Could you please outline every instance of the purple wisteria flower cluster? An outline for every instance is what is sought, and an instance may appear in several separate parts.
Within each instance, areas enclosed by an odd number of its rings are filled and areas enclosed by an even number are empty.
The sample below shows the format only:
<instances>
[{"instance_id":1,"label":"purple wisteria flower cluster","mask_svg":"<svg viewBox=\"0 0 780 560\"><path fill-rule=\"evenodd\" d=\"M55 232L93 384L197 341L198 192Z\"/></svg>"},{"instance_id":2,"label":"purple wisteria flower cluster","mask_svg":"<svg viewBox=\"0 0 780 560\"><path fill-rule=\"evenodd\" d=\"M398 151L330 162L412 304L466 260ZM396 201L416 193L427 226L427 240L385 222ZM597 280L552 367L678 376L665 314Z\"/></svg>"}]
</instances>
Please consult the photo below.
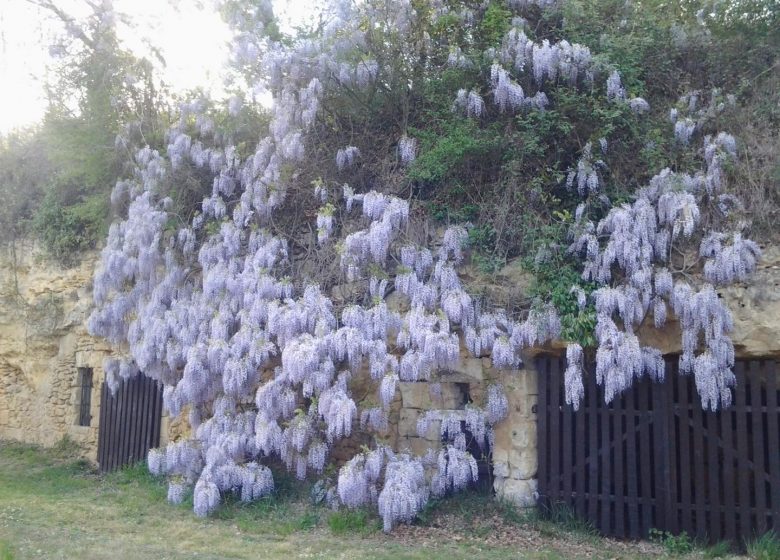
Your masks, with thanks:
<instances>
[{"instance_id":1,"label":"purple wisteria flower cluster","mask_svg":"<svg viewBox=\"0 0 780 560\"><path fill-rule=\"evenodd\" d=\"M410 202L373 186L354 189L345 183L339 193L326 181L315 184L317 243L337 250L343 277L366 290L355 304L337 307L324 287L294 278L295 246L273 219L295 192L293 181L305 161L327 97L348 87L350 94L392 81L391 69L368 57L371 28L364 22L379 21L402 37L415 26L417 13L408 1L386 3L334 0L327 5L328 17L316 37L287 43L257 33L272 17L270 2L262 2L241 23L233 51L234 62L274 96L268 132L251 151L231 145L200 100L181 106L180 118L169 131L164 154L145 147L136 152L132 175L117 184L111 200L127 205L126 217L111 226L94 283L94 310L88 321L89 332L107 339L116 352L104 365L110 387L140 372L164 385L164 406L171 416L186 416L192 435L148 453L149 470L169 478L168 500L179 504L191 490L196 514L210 514L229 492L248 502L270 493L275 486L268 463L279 460L300 479L325 473L334 444L360 430L383 432L400 383L435 379L457 365L463 345L473 356L490 357L495 368L519 368L522 350L561 337L561 321L552 303L536 305L523 319L477 304L458 276L470 235L466 226L452 225L428 247L409 242ZM723 195L724 165L735 153L734 139L722 134L706 140L706 172L691 176L663 170L633 203L614 208L597 225L587 220L585 208L578 210L572 251L585 259L583 278L601 286L592 296L598 312L596 374L611 399L640 375L663 376L660 352L640 346L635 331L650 311L662 326L669 304L683 325L683 371L693 371L703 401L714 407L728 399L734 350L727 336L731 319L709 283L696 291L676 276L670 252L673 243L692 238L701 224L701 198ZM376 506L388 531L397 523L411 521L432 495L463 489L479 476L474 450L490 452L496 424L508 415L509 403L500 385L488 387L485 401L457 411L432 410L421 416L417 428L423 434L438 425L441 449L421 457L375 444L352 457L339 471L329 497L346 507ZM516 17L500 48L484 54L491 67L488 87L498 111L544 110L550 102L541 88L556 81L575 86L593 83L595 67L590 51L582 45L530 41L521 19ZM701 242L706 278L717 285L743 279L757 266L758 247L737 235L713 234ZM187 168L206 178L209 190L190 219L175 212L165 187ZM572 178L583 197L599 191L599 165L589 143ZM583 349L572 344L566 373L567 401L577 407L582 395ZM483 118L488 106L477 89L462 89L454 108L473 118ZM420 142L401 129L396 153L403 166L412 165L421 152ZM339 175L350 174L361 164L360 148L349 145L334 154ZM350 391L357 376L369 376L377 390L364 407ZM447 64L465 69L472 64L459 49L453 49ZM393 291L408 298L408 308L398 312L385 299ZM609 78L608 96L625 101L619 76ZM456 12L464 25L473 25L474 10ZM554 1L510 2L511 6L548 6ZM241 103L230 101L229 112L241 115ZM584 307L586 294L576 292Z\"/></svg>"},{"instance_id":2,"label":"purple wisteria flower cluster","mask_svg":"<svg viewBox=\"0 0 780 560\"><path fill-rule=\"evenodd\" d=\"M703 138L704 169L692 175L664 170L652 178L648 186L640 190L634 203L613 207L596 225L584 218L588 206L584 202L577 211L570 251L584 259L583 280L600 285L591 295L597 314L596 337L598 344L596 355L596 380L604 385L608 402L645 374L657 380L664 376L664 361L658 349L641 345L636 330L652 315L655 328L662 328L668 319L668 308L672 309L682 328L681 373L693 373L703 408L713 409L730 404L733 383L734 347L728 335L732 328L731 314L713 287L745 280L755 269L761 253L759 247L735 231L730 236L714 230L702 235L698 255L704 260L702 284L695 286L672 256L674 247L691 241L702 228L702 210L708 201L724 201L724 165L736 156L736 142L732 136L721 133ZM567 350L566 400L577 408L583 396L583 349L573 343Z\"/></svg>"}]
</instances>

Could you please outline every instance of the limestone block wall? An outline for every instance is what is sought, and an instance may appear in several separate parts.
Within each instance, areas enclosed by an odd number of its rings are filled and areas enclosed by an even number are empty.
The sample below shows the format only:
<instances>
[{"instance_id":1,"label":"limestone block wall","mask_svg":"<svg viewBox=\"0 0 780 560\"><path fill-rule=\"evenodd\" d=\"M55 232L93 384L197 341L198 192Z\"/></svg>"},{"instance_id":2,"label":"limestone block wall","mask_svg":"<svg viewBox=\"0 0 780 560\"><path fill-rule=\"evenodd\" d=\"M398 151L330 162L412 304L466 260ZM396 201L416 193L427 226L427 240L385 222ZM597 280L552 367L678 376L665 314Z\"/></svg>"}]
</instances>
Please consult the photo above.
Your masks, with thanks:
<instances>
[{"instance_id":1,"label":"limestone block wall","mask_svg":"<svg viewBox=\"0 0 780 560\"><path fill-rule=\"evenodd\" d=\"M533 506L536 501L538 456L537 449L537 426L538 376L532 354L525 354L524 359L524 369L500 373L499 380L502 384L509 403L508 416L495 427L495 440L493 456L494 489L497 496L524 507Z\"/></svg>"},{"instance_id":2,"label":"limestone block wall","mask_svg":"<svg viewBox=\"0 0 780 560\"><path fill-rule=\"evenodd\" d=\"M732 314L734 329L731 335L737 357L746 358L780 358L780 245L772 245L762 248L763 254L756 271L748 281L717 289L717 293L725 302ZM643 328L639 334L643 343L657 347L664 353L679 353L681 349L681 335L679 325L672 315L663 329L659 331L651 328Z\"/></svg>"},{"instance_id":3,"label":"limestone block wall","mask_svg":"<svg viewBox=\"0 0 780 560\"><path fill-rule=\"evenodd\" d=\"M13 250L7 247L0 257L0 440L10 439L51 446L66 436L80 444L85 459L96 460L101 390L104 378L102 361L110 351L105 343L87 335L85 324L92 302L91 283L98 256L97 252L85 254L79 266L66 269L38 259L33 244L20 244ZM425 411L434 408L463 414L467 402L483 405L486 389L490 383L502 383L510 402L509 416L496 427L493 457L494 485L498 494L524 505L533 503L536 471L536 439L534 405L536 401L536 379L531 360L526 360L526 369L515 371L496 371L489 358L472 357L463 348L458 366L428 382L402 382L390 409L388 427L377 439L397 450L421 454L440 447L440 422L432 422L424 438L417 435L417 418ZM78 368L93 368L90 426L77 426L80 400ZM365 372L350 383L351 392L361 408L375 406L378 384ZM336 461L348 459L374 438L358 429L353 437L338 444L331 455ZM184 415L171 421L163 416L161 443L187 436L189 429ZM404 306L404 301L394 301L394 305ZM399 299L395 294L389 300Z\"/></svg>"},{"instance_id":4,"label":"limestone block wall","mask_svg":"<svg viewBox=\"0 0 780 560\"><path fill-rule=\"evenodd\" d=\"M20 243L14 248L5 247L0 254L0 437L51 446L67 435L81 445L84 458L96 460L100 396L104 377L101 365L110 348L87 334L85 324L91 308L91 284L98 253L86 253L78 267L65 269L37 258L34 245ZM451 371L438 374L428 382L402 382L391 405L387 430L375 438L356 428L352 437L336 445L331 456L337 462L352 457L361 447L377 439L397 450L423 454L428 450L441 448L440 422L432 421L426 434L417 434L417 419L427 410L438 409L464 415L467 403L483 405L489 384L502 384L509 403L508 416L495 427L495 442L491 457L493 485L497 495L524 507L536 503L537 454L536 412L538 380L532 352L525 353L523 369L510 371L494 369L488 357L472 357L462 348L459 364ZM780 357L780 247L769 247L752 281L719 291L734 314L734 341L739 357ZM649 329L639 332L644 344L652 344L666 353L679 352L680 332L673 319L662 331ZM77 426L80 398L78 371L82 367L93 368L90 426ZM352 394L361 409L376 406L378 385L366 372L349 382ZM189 434L185 415L172 420L162 417L161 444ZM408 303L395 292L388 297L388 306L401 310ZM561 352L561 348L545 350Z\"/></svg>"},{"instance_id":5,"label":"limestone block wall","mask_svg":"<svg viewBox=\"0 0 780 560\"><path fill-rule=\"evenodd\" d=\"M5 246L0 251L0 440L14 440L51 446L66 436L79 444L83 456L92 461L96 459L101 390L104 378L102 363L109 350L105 343L88 335L85 324L92 305L91 283L98 252L84 253L79 266L64 268L42 258L33 243L21 241L15 247ZM89 426L78 426L81 393L78 372L80 367L91 368L93 372ZM163 419L162 439L167 440L167 419Z\"/></svg>"},{"instance_id":6,"label":"limestone block wall","mask_svg":"<svg viewBox=\"0 0 780 560\"><path fill-rule=\"evenodd\" d=\"M90 284L97 254L86 254L80 266L67 269L49 263L42 265L32 244L20 242L14 247L4 247L0 259L0 438L52 445L67 435L84 446L86 456L94 456L97 438L97 424L102 357L98 356L104 349L87 335L84 325L91 301ZM77 426L79 399L77 367L94 367L92 398L93 420L88 427Z\"/></svg>"},{"instance_id":7,"label":"limestone block wall","mask_svg":"<svg viewBox=\"0 0 780 560\"><path fill-rule=\"evenodd\" d=\"M532 354L526 354L523 368L516 370L496 370L488 357L472 357L462 348L459 365L451 371L443 372L428 381L399 383L401 399L397 432L398 442L396 449L422 455L429 449L441 448L440 421L431 421L427 431L421 438L417 430L417 419L428 410L439 409L447 413L464 414L467 403L483 405L487 388L492 384L501 384L509 402L508 416L495 426L495 440L491 458L494 490L498 496L524 507L534 505L536 497L537 453L536 414L538 380Z\"/></svg>"}]
</instances>

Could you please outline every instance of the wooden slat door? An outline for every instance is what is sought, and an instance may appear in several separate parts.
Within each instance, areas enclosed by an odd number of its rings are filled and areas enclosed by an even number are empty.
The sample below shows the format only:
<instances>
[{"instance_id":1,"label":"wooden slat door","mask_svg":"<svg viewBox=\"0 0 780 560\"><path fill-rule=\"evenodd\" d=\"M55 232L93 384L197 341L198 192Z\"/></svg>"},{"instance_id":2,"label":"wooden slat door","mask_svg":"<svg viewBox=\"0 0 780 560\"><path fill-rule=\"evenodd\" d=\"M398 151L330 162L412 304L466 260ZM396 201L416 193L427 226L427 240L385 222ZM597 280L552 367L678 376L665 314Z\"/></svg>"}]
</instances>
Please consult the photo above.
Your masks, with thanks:
<instances>
[{"instance_id":1,"label":"wooden slat door","mask_svg":"<svg viewBox=\"0 0 780 560\"><path fill-rule=\"evenodd\" d=\"M601 533L623 538L647 537L651 528L676 534L684 531L702 541L729 540L739 542L751 539L771 529L780 530L780 382L775 361L738 361L735 368L736 383L732 407L716 411L704 411L692 375L679 375L677 357L667 360L665 382L654 383L644 378L609 404L605 404L603 388L596 385L591 363L585 383L585 394L578 412L565 404L562 373L567 365L561 357L542 357L538 359L539 385L538 436L540 460L538 474L540 505L544 510L564 505L596 527Z\"/></svg>"},{"instance_id":2,"label":"wooden slat door","mask_svg":"<svg viewBox=\"0 0 780 560\"><path fill-rule=\"evenodd\" d=\"M102 386L98 446L98 463L101 471L109 472L122 466L145 460L148 449L159 446L162 405L162 386L154 380L140 374L122 382L113 396L105 381Z\"/></svg>"}]
</instances>

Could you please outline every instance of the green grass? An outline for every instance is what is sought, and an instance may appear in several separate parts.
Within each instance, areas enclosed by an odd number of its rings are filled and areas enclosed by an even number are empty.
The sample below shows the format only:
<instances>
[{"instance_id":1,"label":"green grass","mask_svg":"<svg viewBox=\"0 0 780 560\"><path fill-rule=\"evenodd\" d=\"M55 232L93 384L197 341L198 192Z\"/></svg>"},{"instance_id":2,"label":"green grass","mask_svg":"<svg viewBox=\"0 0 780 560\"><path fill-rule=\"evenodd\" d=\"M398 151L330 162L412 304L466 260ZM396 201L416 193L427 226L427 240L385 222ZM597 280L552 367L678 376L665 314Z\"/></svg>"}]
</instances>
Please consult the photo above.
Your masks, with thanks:
<instances>
[{"instance_id":1,"label":"green grass","mask_svg":"<svg viewBox=\"0 0 780 560\"><path fill-rule=\"evenodd\" d=\"M366 536L381 530L381 524L367 512L363 510L342 510L331 513L328 517L327 522L330 529L335 535L358 534Z\"/></svg>"},{"instance_id":2,"label":"green grass","mask_svg":"<svg viewBox=\"0 0 780 560\"><path fill-rule=\"evenodd\" d=\"M486 493L465 493L431 503L413 526L400 527L390 535L382 534L380 521L374 510L334 511L310 503L309 486L277 472L275 494L247 505L229 497L215 515L204 520L193 515L191 499L178 507L167 504L165 482L150 475L142 464L102 476L76 457L68 442L51 450L0 441L0 560L43 559L224 559L360 559L459 560L488 559L574 560L581 558L659 558L660 548L649 556L645 549L582 535L563 524L543 519L496 500Z\"/></svg>"},{"instance_id":3,"label":"green grass","mask_svg":"<svg viewBox=\"0 0 780 560\"><path fill-rule=\"evenodd\" d=\"M14 556L12 551L10 547L7 542L0 541L0 560L14 560Z\"/></svg>"},{"instance_id":4,"label":"green grass","mask_svg":"<svg viewBox=\"0 0 780 560\"><path fill-rule=\"evenodd\" d=\"M558 536L567 534L583 542L597 543L599 539L597 531L590 523L576 516L572 509L562 504L554 504L548 511L539 511L535 510L530 514L538 529L544 534L552 536Z\"/></svg>"},{"instance_id":5,"label":"green grass","mask_svg":"<svg viewBox=\"0 0 780 560\"><path fill-rule=\"evenodd\" d=\"M730 556L732 553L732 545L727 541L721 541L714 544L705 549L704 554L706 558L722 558Z\"/></svg>"},{"instance_id":6,"label":"green grass","mask_svg":"<svg viewBox=\"0 0 780 560\"><path fill-rule=\"evenodd\" d=\"M780 560L780 537L773 531L769 531L757 539L747 543L746 549L749 557L753 560Z\"/></svg>"},{"instance_id":7,"label":"green grass","mask_svg":"<svg viewBox=\"0 0 780 560\"><path fill-rule=\"evenodd\" d=\"M683 555L693 552L696 547L695 541L684 531L677 535L672 534L668 532L651 529L650 534L651 539L662 545L670 555L675 556Z\"/></svg>"}]
</instances>

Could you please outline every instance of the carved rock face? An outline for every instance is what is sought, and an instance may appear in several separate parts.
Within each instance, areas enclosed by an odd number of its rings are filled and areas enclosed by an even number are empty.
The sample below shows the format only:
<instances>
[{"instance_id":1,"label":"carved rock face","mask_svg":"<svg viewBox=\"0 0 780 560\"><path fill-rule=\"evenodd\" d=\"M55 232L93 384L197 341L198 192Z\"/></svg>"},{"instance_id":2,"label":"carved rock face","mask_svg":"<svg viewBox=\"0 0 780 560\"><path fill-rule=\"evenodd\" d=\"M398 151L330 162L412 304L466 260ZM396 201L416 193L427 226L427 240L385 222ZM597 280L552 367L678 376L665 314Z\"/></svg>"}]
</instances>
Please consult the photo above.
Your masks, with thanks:
<instances>
[{"instance_id":1,"label":"carved rock face","mask_svg":"<svg viewBox=\"0 0 780 560\"><path fill-rule=\"evenodd\" d=\"M749 282L736 284L718 289L717 294L723 298L733 317L734 328L731 335L737 357L780 357L780 247L770 246L765 248L763 256ZM640 339L643 343L659 348L663 354L680 352L681 336L678 322L672 314L663 329L656 330L650 325L640 330Z\"/></svg>"}]
</instances>

